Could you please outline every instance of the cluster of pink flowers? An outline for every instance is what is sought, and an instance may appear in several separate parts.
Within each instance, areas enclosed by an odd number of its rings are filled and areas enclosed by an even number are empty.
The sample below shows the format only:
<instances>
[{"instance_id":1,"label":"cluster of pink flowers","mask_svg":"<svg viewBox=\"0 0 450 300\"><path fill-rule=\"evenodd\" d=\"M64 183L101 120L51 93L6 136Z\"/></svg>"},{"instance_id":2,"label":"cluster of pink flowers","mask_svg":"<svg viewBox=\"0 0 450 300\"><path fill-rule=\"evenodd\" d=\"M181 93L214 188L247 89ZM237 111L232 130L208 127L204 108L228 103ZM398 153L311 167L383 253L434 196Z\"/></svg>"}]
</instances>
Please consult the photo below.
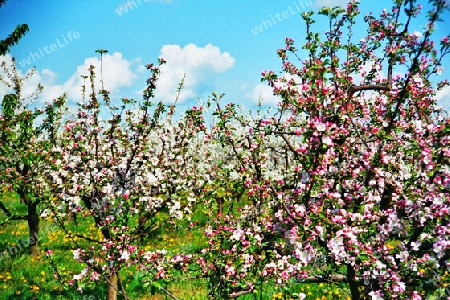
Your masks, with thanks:
<instances>
[{"instance_id":1,"label":"cluster of pink flowers","mask_svg":"<svg viewBox=\"0 0 450 300\"><path fill-rule=\"evenodd\" d=\"M448 186L450 176L448 122L437 107L434 91L429 79L450 49L444 38L439 52L435 51L430 29L422 34L398 34L409 31L397 22L405 3L399 0L391 11L383 11L378 19L371 15L365 16L369 26L368 35L357 45L350 44L343 49L337 41L342 41L342 29L348 25L351 31L352 21L359 13L356 1L351 1L343 18L340 10L329 9L326 15L332 18L330 30L325 34L326 48L311 29L311 14L303 14L307 27L307 43L304 47L310 54L297 68L288 55L298 58L293 40L286 38L286 47L278 51L284 74L280 77L272 71L262 73L263 78L280 98L277 116L246 116L235 110L233 119L219 108L217 114L227 121L228 126L217 127L220 133L231 132L226 141L239 167L238 176L251 204L239 209L239 216L227 216L208 230L210 262L203 262L205 275L217 276L216 287L229 294L241 290L251 289L254 282L273 280L277 284L291 280L316 282L320 277L325 283L339 277L350 283L353 297L365 293L375 299L402 297L417 299L432 286L438 289L444 285L442 278L434 275L450 271L450 243L447 229L450 205ZM444 8L443 3L437 3L427 28L432 28L437 19L433 15L441 13ZM408 4L409 19L418 14L423 7ZM393 77L394 68L409 69L404 76ZM227 186L229 190L237 189L235 184ZM230 174L222 172L222 181ZM339 57L347 57L342 64Z\"/></svg>"},{"instance_id":2,"label":"cluster of pink flowers","mask_svg":"<svg viewBox=\"0 0 450 300\"><path fill-rule=\"evenodd\" d=\"M70 281L81 289L90 281L105 278L114 278L122 268L139 265L150 273L151 267L156 270L163 268L148 259L152 256L142 251L139 246L146 237L154 231L158 231L162 225L184 219L189 220L193 209L199 202L196 192L203 187L209 177L205 169L208 161L201 152L205 147L198 147L203 140L205 128L201 109L195 108L186 111L184 116L174 122L173 117L175 107L159 103L155 107L151 100L159 73L159 66L147 65L152 74L144 94L145 101L141 104L127 98L123 99L122 112L112 106L107 91L102 91L103 103L98 100L94 91L87 103L81 103L76 117L67 120L63 125L64 130L60 132L58 142L51 151L52 163L46 169L48 179L47 188L53 195L52 200L47 204L46 215L52 215L62 227L66 228L70 219L79 215L93 220L96 229L102 233L101 247L80 248L74 251L74 259L86 266L82 273L74 276ZM186 262L179 256L175 256L168 260L160 262L182 265ZM160 213L166 211L170 214L156 224L154 220L161 217ZM109 109L113 113L107 121L102 120ZM156 279L165 277L160 272ZM94 70L90 68L92 79Z\"/></svg>"},{"instance_id":3,"label":"cluster of pink flowers","mask_svg":"<svg viewBox=\"0 0 450 300\"><path fill-rule=\"evenodd\" d=\"M353 297L417 299L445 285L440 275L450 270L449 190L450 174L449 162L450 154L449 121L436 106L435 91L430 79L450 50L447 36L442 39L439 52L431 39L432 29L445 5L437 1L424 34L409 34L409 21L423 9L411 1L395 1L393 9L383 11L379 17L367 15L368 34L356 43L352 42L352 29L359 14L357 1L350 1L347 9L325 8L321 13L331 19L329 30L322 36L313 32L311 13L302 14L306 26L308 58L297 63L298 51L292 38L285 39L285 47L279 50L283 74L279 76L273 71L262 71L263 78L280 98L277 110L247 114L231 103L221 107L219 101L223 97L214 93L216 123L209 132L203 121L204 107L192 107L177 121L173 121L175 107L151 103L159 72L157 65L147 65L152 74L144 94L144 103L137 107L130 99L123 99L123 112L111 107L107 91L102 92L107 108L114 114L106 123L100 120L102 106L94 93L88 103L82 104L77 117L66 122L60 141L53 149L54 163L48 170L52 191L58 200L50 207L59 221L66 215L65 205L70 204L74 213L92 217L103 235L102 248L75 249L74 258L87 266L81 273L73 277L71 283L117 274L118 270L134 264L145 273L146 281L165 280L191 272L208 279L211 294L219 298L250 292L263 283L282 285L294 282L348 282ZM210 221L205 232L209 244L199 253L169 253L163 250L144 251L137 246L144 233L155 230L154 217L163 210L168 213L167 222L188 219L196 203L201 203ZM344 44L345 29L350 39ZM449 84L445 81L437 85L442 88ZM394 77L396 69L403 74ZM138 224L129 221L134 217Z\"/></svg>"}]
</instances>

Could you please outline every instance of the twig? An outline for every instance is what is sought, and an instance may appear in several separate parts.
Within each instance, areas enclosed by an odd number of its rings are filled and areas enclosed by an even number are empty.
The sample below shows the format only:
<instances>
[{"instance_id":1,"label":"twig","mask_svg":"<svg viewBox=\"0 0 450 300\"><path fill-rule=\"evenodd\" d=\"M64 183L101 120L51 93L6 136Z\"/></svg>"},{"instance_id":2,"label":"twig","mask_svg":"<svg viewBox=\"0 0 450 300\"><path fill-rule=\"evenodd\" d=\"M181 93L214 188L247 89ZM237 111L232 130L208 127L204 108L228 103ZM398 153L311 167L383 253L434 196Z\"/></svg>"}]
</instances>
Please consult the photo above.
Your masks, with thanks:
<instances>
[{"instance_id":1,"label":"twig","mask_svg":"<svg viewBox=\"0 0 450 300\"><path fill-rule=\"evenodd\" d=\"M170 297L175 300L179 300L178 298L169 291L162 287L159 288L164 292Z\"/></svg>"},{"instance_id":2,"label":"twig","mask_svg":"<svg viewBox=\"0 0 450 300\"><path fill-rule=\"evenodd\" d=\"M349 103L354 93L358 91L372 90L385 91L391 91L392 87L392 76L394 60L392 56L389 60L388 68L388 72L387 85L382 85L378 84L372 85L373 84L362 85L356 86L354 85L349 88L347 92L347 99Z\"/></svg>"},{"instance_id":3,"label":"twig","mask_svg":"<svg viewBox=\"0 0 450 300\"><path fill-rule=\"evenodd\" d=\"M253 292L254 291L249 289L247 290L243 290L236 292L231 293L233 294L229 294L226 296L230 299L238 298L239 297L243 295L245 295Z\"/></svg>"},{"instance_id":4,"label":"twig","mask_svg":"<svg viewBox=\"0 0 450 300\"><path fill-rule=\"evenodd\" d=\"M0 208L7 216L9 220L27 220L27 216L15 216L6 208L2 202L0 202ZM3 225L3 224L4 223L0 224Z\"/></svg>"},{"instance_id":5,"label":"twig","mask_svg":"<svg viewBox=\"0 0 450 300\"><path fill-rule=\"evenodd\" d=\"M120 276L118 272L117 273L118 280L121 286L121 292L125 300L129 300L129 298L126 293L125 289L123 285L123 283Z\"/></svg>"},{"instance_id":6,"label":"twig","mask_svg":"<svg viewBox=\"0 0 450 300\"><path fill-rule=\"evenodd\" d=\"M346 275L342 274L331 274L329 275L312 275L305 278L298 279L299 281L303 283L325 283L340 282L344 283L349 281Z\"/></svg>"}]
</instances>

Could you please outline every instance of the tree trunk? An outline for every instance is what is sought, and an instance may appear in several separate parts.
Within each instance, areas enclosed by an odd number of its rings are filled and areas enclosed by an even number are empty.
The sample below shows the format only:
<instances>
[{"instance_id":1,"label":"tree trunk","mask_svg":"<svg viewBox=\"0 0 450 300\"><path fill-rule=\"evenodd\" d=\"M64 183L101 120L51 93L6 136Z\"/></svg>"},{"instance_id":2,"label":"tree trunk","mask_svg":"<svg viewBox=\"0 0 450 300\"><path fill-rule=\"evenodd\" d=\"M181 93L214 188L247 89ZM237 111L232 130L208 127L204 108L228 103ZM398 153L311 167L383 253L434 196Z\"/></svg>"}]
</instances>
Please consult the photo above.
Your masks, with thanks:
<instances>
[{"instance_id":1,"label":"tree trunk","mask_svg":"<svg viewBox=\"0 0 450 300\"><path fill-rule=\"evenodd\" d=\"M117 300L118 281L118 278L117 273L114 273L109 276L109 281L107 289L107 300Z\"/></svg>"},{"instance_id":2,"label":"tree trunk","mask_svg":"<svg viewBox=\"0 0 450 300\"><path fill-rule=\"evenodd\" d=\"M35 200L34 202L28 201L25 200L27 204L28 208L28 213L27 218L29 230L29 253L34 257L38 256L38 247L37 249L38 242L39 220L39 216L37 212L37 203Z\"/></svg>"},{"instance_id":3,"label":"tree trunk","mask_svg":"<svg viewBox=\"0 0 450 300\"><path fill-rule=\"evenodd\" d=\"M67 205L65 211L66 211L67 221L68 222L74 222L76 226L77 224L78 226L77 222L76 215L72 210L71 211L69 205Z\"/></svg>"},{"instance_id":4,"label":"tree trunk","mask_svg":"<svg viewBox=\"0 0 450 300\"><path fill-rule=\"evenodd\" d=\"M360 296L359 285L355 279L355 271L353 267L349 264L347 264L347 279L349 283L351 294L352 300L359 300L361 295Z\"/></svg>"},{"instance_id":5,"label":"tree trunk","mask_svg":"<svg viewBox=\"0 0 450 300\"><path fill-rule=\"evenodd\" d=\"M218 216L222 217L223 211L224 201L224 197L217 197L216 200L218 207Z\"/></svg>"},{"instance_id":6,"label":"tree trunk","mask_svg":"<svg viewBox=\"0 0 450 300\"><path fill-rule=\"evenodd\" d=\"M118 282L118 276L117 271L109 275L108 281L107 292L107 300L117 300ZM101 231L103 236L106 240L110 240L111 239L111 235L108 227L103 227ZM101 225L102 224L102 220L99 216L95 215L94 220L97 225Z\"/></svg>"},{"instance_id":7,"label":"tree trunk","mask_svg":"<svg viewBox=\"0 0 450 300\"><path fill-rule=\"evenodd\" d=\"M107 289L107 300L117 300L118 290L118 273L117 275L118 270L115 270L114 273L110 274L107 283L108 284ZM105 240L111 240L111 234L108 226L103 226L104 222L102 215L99 215L97 211L93 216L95 224L99 227L102 227L101 231L103 236ZM97 205L90 200L94 198L92 194L92 196L88 196L82 199L88 209L93 209ZM114 265L110 265L111 269L113 269Z\"/></svg>"}]
</instances>

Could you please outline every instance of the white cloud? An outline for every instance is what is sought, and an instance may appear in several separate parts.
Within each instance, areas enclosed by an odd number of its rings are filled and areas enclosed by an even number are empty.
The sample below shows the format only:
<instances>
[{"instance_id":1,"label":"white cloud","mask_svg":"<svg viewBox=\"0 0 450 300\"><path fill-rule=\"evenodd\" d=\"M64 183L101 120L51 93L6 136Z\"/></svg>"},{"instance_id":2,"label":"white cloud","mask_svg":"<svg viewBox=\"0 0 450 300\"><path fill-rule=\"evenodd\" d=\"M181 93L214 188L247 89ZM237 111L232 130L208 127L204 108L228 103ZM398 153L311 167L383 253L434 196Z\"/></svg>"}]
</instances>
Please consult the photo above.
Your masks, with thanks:
<instances>
[{"instance_id":1,"label":"white cloud","mask_svg":"<svg viewBox=\"0 0 450 300\"><path fill-rule=\"evenodd\" d=\"M200 86L206 84L212 84L215 76L231 68L236 60L227 52L221 52L219 48L210 44L203 47L199 47L193 44L189 44L182 48L178 45L164 45L160 50L160 56L168 62L161 67L161 74L156 92L156 97L169 102L175 100L177 87L186 72L186 76L183 89L179 99L180 102L190 97L198 97L197 93ZM86 84L85 98L88 98L91 91L89 77L84 80L81 76L89 76L89 65L94 65L96 74L94 82L96 91L101 90L100 57L89 57L80 65L76 69L72 76L63 83L58 82L58 75L50 69L39 70L25 82L23 89L23 96L30 95L40 83L44 88L43 92L38 101L42 103L49 102L67 92L70 107L74 107L75 103L82 101L82 84ZM103 76L104 88L109 91L112 99L116 99L127 87L138 86L143 87L136 90L136 96L140 97L145 86L145 80L148 76L148 72L139 59L131 60L124 59L121 53L116 52L111 54L103 54ZM0 97L12 91L0 83ZM6 55L3 60L11 62L11 55Z\"/></svg>"},{"instance_id":2,"label":"white cloud","mask_svg":"<svg viewBox=\"0 0 450 300\"><path fill-rule=\"evenodd\" d=\"M253 87L252 91L246 93L246 98L250 99L254 102L258 104L258 103L262 103L264 105L274 105L278 104L281 100L281 96L275 96L273 93L273 89L265 83L260 83ZM279 78L274 84L275 88L280 89L285 89L289 86L292 91L297 89L297 85L291 85L288 83L292 81L298 84L301 82L301 78L296 75L291 74L287 73L283 73Z\"/></svg>"},{"instance_id":3,"label":"white cloud","mask_svg":"<svg viewBox=\"0 0 450 300\"><path fill-rule=\"evenodd\" d=\"M85 58L84 64L78 66L75 72L66 82L59 84L57 82L58 77L56 73L48 69L38 71L24 83L23 92L24 97L31 94L35 90L39 83L44 87L43 92L38 101L42 103L51 101L51 100L60 96L65 92L68 94L69 106L73 107L75 103L82 101L82 87L84 80L81 76L89 76L89 66L93 64L96 76L94 81L96 92L101 89L100 59L96 57ZM116 53L103 55L103 76L104 88L111 92L112 97L119 92L121 88L132 86L138 78L138 74L142 73L143 69L134 65L139 64L139 60L131 61L124 59L121 53L115 52ZM91 91L89 77L85 81L86 87L85 97L88 98ZM0 96L6 92L5 86L0 85ZM137 70L133 71L134 66Z\"/></svg>"},{"instance_id":4,"label":"white cloud","mask_svg":"<svg viewBox=\"0 0 450 300\"><path fill-rule=\"evenodd\" d=\"M248 99L257 104L262 103L260 104L267 105L276 105L282 99L272 94L273 93L273 89L269 86L266 84L262 84L262 83L255 86L254 86L251 92L247 92L245 96Z\"/></svg>"},{"instance_id":5,"label":"white cloud","mask_svg":"<svg viewBox=\"0 0 450 300\"><path fill-rule=\"evenodd\" d=\"M5 54L7 55L1 57L1 60L7 70L7 74L6 75L3 66L0 70L0 77L2 77L2 81L0 83L0 99L3 99L4 95L15 92L12 87L14 85L9 77L9 74L13 75L11 68L12 64L13 64L12 60L12 56L9 54ZM27 99L34 93L37 91L38 84L42 81L39 80L40 77L37 71L31 76L31 70L28 70L28 80L24 81L21 93L22 98ZM27 75L18 69L17 68L17 73L22 79Z\"/></svg>"},{"instance_id":6,"label":"white cloud","mask_svg":"<svg viewBox=\"0 0 450 300\"><path fill-rule=\"evenodd\" d=\"M168 62L161 67L161 75L158 83L158 87L155 93L157 97L169 102L174 101L177 91L178 85L185 74L184 86L178 100L181 102L187 98L197 96L197 89L200 84L211 82L215 75L222 73L231 68L235 64L235 59L227 52L221 53L219 48L210 44L203 47L199 47L193 44L189 44L182 48L178 45L164 45L160 51L160 56Z\"/></svg>"},{"instance_id":7,"label":"white cloud","mask_svg":"<svg viewBox=\"0 0 450 300\"><path fill-rule=\"evenodd\" d=\"M1 80L0 83L0 96L2 100L4 96L5 95L12 92L12 89L8 88ZM6 63L7 65L11 65L11 62L12 58L10 54L7 54L3 56L0 56L0 59L2 63ZM0 68L0 77L4 79L2 80L7 80L3 68Z\"/></svg>"},{"instance_id":8,"label":"white cloud","mask_svg":"<svg viewBox=\"0 0 450 300\"><path fill-rule=\"evenodd\" d=\"M317 7L335 7L337 6L346 7L349 1L350 0L316 0L315 5Z\"/></svg>"},{"instance_id":9,"label":"white cloud","mask_svg":"<svg viewBox=\"0 0 450 300\"><path fill-rule=\"evenodd\" d=\"M450 87L448 86L437 92L436 96L437 100L437 104L445 109L449 112L450 112Z\"/></svg>"},{"instance_id":10,"label":"white cloud","mask_svg":"<svg viewBox=\"0 0 450 300\"><path fill-rule=\"evenodd\" d=\"M231 68L236 61L228 52L221 52L219 48L210 44L203 47L199 47L193 44L189 44L182 48L178 45L166 45L161 48L160 55L168 62L161 67L161 74L156 92L157 97L169 102L175 99L177 87L184 74L186 74L184 85L179 101L192 97L197 97L197 90L201 84L211 84L215 76ZM101 90L100 57L89 57L79 66L70 78L63 83L58 83L58 77L56 73L48 69L40 70L26 81L22 91L24 96L31 94L39 83L45 88L38 101L44 103L67 93L69 101L69 106L73 107L75 103L82 101L82 84L86 85L85 97L88 98L91 91L89 77L84 80L81 76L89 76L89 65L94 65L96 77L94 81L96 91ZM124 59L121 53L103 54L103 76L104 88L110 92L113 100L126 88L136 85L145 85L145 80L148 76L148 72L139 59L131 60ZM0 83L0 97L12 91ZM142 95L143 87L136 91L137 97ZM11 63L11 56L7 55L4 59Z\"/></svg>"},{"instance_id":11,"label":"white cloud","mask_svg":"<svg viewBox=\"0 0 450 300\"><path fill-rule=\"evenodd\" d=\"M44 78L44 95L46 99L57 97L63 93L68 92L69 100L77 102L82 101L82 95L81 88L84 83L86 84L86 95L89 95L90 91L90 86L89 77L84 80L81 76L89 76L89 72L88 70L91 64L95 67L95 88L97 91L101 89L101 72L103 77L104 88L113 94L118 92L122 88L132 86L138 77L136 73L132 70L132 66L137 62L133 61L129 61L123 58L121 53L116 52L111 55L107 54L103 55L102 73L100 69L100 59L97 57L86 58L83 64L77 67L76 72L64 83L60 85L54 85L54 82L48 81L48 78ZM55 76L51 76L51 78L55 78ZM42 73L44 76L44 69ZM49 74L50 70L46 72ZM45 83L48 88L46 89Z\"/></svg>"}]
</instances>

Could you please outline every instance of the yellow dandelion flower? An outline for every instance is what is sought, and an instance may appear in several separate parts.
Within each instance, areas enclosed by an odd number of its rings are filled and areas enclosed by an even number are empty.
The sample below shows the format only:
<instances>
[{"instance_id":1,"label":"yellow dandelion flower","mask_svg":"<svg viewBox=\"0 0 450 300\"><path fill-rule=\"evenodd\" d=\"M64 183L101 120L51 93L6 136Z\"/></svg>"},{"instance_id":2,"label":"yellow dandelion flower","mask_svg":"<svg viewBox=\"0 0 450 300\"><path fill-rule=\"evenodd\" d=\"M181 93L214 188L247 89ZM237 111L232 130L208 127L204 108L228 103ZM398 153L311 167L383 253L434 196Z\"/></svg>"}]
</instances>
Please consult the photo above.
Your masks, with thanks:
<instances>
[{"instance_id":1,"label":"yellow dandelion flower","mask_svg":"<svg viewBox=\"0 0 450 300\"><path fill-rule=\"evenodd\" d=\"M31 289L35 292L37 292L41 289L39 287L34 284L31 286Z\"/></svg>"}]
</instances>

